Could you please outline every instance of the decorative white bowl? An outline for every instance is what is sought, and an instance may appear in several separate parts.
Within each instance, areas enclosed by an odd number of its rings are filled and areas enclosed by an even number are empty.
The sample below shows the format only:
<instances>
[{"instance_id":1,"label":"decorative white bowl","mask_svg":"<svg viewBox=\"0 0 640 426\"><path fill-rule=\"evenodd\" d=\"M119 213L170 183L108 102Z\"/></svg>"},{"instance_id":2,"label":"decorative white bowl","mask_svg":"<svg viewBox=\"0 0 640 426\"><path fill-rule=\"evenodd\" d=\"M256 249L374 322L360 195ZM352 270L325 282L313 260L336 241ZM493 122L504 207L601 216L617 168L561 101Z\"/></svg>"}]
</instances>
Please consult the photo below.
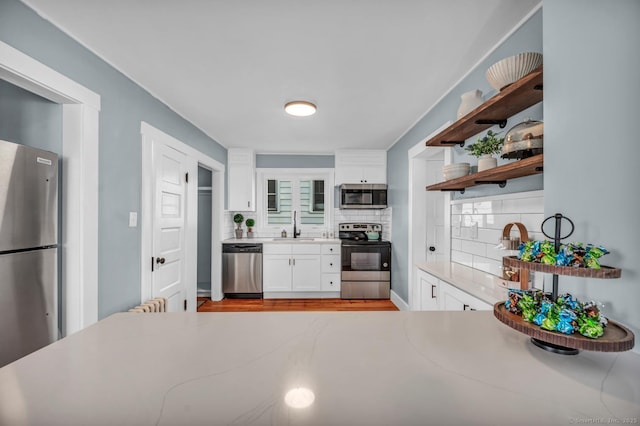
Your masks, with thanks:
<instances>
[{"instance_id":1,"label":"decorative white bowl","mask_svg":"<svg viewBox=\"0 0 640 426\"><path fill-rule=\"evenodd\" d=\"M444 180L449 180L457 178L468 175L470 170L470 163L454 163L442 167L443 172Z\"/></svg>"},{"instance_id":2,"label":"decorative white bowl","mask_svg":"<svg viewBox=\"0 0 640 426\"><path fill-rule=\"evenodd\" d=\"M489 68L486 73L486 77L491 86L498 90L502 90L507 86L515 82L543 64L543 54L535 52L525 52L504 59L496 63Z\"/></svg>"}]
</instances>

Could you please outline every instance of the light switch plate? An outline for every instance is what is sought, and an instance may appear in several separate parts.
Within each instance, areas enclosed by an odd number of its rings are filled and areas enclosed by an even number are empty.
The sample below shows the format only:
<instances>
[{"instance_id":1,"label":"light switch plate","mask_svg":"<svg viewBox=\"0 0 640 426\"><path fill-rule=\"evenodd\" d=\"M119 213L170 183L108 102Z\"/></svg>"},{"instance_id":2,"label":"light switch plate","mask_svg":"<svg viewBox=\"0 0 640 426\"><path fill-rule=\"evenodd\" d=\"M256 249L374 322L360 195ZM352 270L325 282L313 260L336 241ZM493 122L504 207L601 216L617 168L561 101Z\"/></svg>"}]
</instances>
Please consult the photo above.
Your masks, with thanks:
<instances>
[{"instance_id":1,"label":"light switch plate","mask_svg":"<svg viewBox=\"0 0 640 426\"><path fill-rule=\"evenodd\" d=\"M129 227L137 227L137 212L130 212L129 215Z\"/></svg>"}]
</instances>

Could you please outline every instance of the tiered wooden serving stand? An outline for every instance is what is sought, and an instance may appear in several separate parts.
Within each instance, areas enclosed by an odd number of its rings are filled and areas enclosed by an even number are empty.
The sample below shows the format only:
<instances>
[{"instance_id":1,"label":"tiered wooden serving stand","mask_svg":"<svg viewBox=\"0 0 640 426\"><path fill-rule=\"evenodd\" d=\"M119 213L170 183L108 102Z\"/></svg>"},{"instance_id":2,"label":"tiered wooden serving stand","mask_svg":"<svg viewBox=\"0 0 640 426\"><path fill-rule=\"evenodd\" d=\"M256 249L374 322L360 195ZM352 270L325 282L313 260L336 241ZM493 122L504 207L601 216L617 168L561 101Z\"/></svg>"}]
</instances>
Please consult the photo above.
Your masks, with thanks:
<instances>
[{"instance_id":1,"label":"tiered wooden serving stand","mask_svg":"<svg viewBox=\"0 0 640 426\"><path fill-rule=\"evenodd\" d=\"M618 352L630 350L634 345L634 334L630 329L609 320L602 336L596 339L592 339L578 334L568 335L557 332L547 331L532 323L524 321L522 317L508 311L505 306L505 302L499 302L494 305L494 314L501 322L518 331L531 336L532 343L541 348L556 353L568 355L574 355L578 353L579 349L606 352ZM621 269L604 266L599 269L566 267L521 261L514 257L508 256L503 258L503 265L514 268L553 274L553 281L552 300L556 302L558 295L558 275L605 279L621 277ZM574 226L571 220L558 213L546 219L542 225L544 235L551 238L544 230L544 224L550 219L555 219L555 232L554 241L556 253L560 246L560 241L573 234ZM561 219L567 220L571 226L571 231L565 236L561 237Z\"/></svg>"}]
</instances>

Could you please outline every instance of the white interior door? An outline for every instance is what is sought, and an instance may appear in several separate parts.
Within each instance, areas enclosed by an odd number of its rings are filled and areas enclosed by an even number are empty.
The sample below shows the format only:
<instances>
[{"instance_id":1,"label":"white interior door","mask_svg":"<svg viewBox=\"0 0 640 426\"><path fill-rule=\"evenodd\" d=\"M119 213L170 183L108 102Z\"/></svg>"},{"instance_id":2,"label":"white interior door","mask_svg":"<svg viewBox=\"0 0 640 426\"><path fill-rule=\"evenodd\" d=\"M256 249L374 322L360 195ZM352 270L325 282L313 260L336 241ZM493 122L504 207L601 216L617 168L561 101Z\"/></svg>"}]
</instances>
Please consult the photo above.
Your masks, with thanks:
<instances>
[{"instance_id":1,"label":"white interior door","mask_svg":"<svg viewBox=\"0 0 640 426\"><path fill-rule=\"evenodd\" d=\"M186 185L187 155L162 143L155 143L154 150L155 178L153 236L153 254L152 297L166 297L168 301L168 312L181 312L186 310L185 249L186 199Z\"/></svg>"}]
</instances>

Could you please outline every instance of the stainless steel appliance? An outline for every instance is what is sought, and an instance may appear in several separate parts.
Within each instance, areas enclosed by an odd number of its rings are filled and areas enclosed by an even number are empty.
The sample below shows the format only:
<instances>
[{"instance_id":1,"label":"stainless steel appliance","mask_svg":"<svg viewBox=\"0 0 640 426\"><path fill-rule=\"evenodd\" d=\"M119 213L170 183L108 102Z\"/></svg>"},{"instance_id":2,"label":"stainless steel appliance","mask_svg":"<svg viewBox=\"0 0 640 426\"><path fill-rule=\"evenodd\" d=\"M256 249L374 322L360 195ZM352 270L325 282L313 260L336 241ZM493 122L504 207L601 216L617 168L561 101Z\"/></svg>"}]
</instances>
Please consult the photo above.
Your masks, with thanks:
<instances>
[{"instance_id":1,"label":"stainless steel appliance","mask_svg":"<svg viewBox=\"0 0 640 426\"><path fill-rule=\"evenodd\" d=\"M340 187L340 209L383 209L387 207L387 185L383 184L342 184Z\"/></svg>"},{"instance_id":2,"label":"stainless steel appliance","mask_svg":"<svg viewBox=\"0 0 640 426\"><path fill-rule=\"evenodd\" d=\"M381 240L382 232L381 224L365 223L340 223L339 228L339 237L342 241L341 248L341 299L389 299L391 284L391 242Z\"/></svg>"},{"instance_id":3,"label":"stainless steel appliance","mask_svg":"<svg viewBox=\"0 0 640 426\"><path fill-rule=\"evenodd\" d=\"M222 257L222 284L225 297L232 298L262 298L263 294L262 283L262 244L233 243L231 244L223 244Z\"/></svg>"},{"instance_id":4,"label":"stainless steel appliance","mask_svg":"<svg viewBox=\"0 0 640 426\"><path fill-rule=\"evenodd\" d=\"M0 368L58 339L57 245L58 203L57 179L58 173L58 156L54 153L0 140Z\"/></svg>"}]
</instances>

